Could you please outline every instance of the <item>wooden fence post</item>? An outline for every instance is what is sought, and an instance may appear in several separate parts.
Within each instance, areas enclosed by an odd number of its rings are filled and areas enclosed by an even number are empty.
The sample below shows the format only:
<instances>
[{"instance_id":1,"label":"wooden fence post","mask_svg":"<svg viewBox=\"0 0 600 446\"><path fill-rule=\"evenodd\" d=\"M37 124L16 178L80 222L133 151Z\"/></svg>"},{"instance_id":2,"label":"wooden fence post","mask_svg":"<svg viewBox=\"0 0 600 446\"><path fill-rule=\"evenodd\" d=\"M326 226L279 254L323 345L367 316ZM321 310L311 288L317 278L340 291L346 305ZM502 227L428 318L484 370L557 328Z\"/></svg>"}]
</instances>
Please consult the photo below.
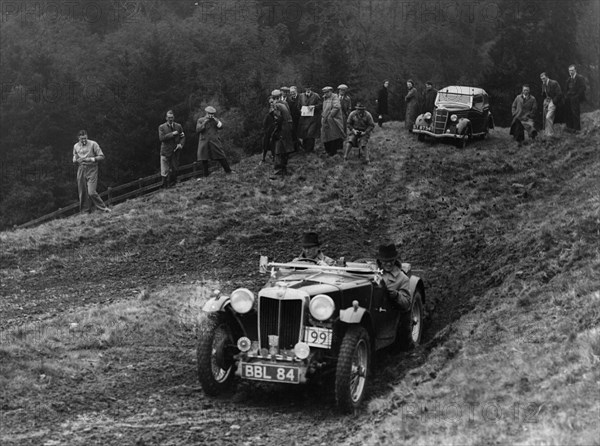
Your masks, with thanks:
<instances>
[{"instance_id":1,"label":"wooden fence post","mask_svg":"<svg viewBox=\"0 0 600 446\"><path fill-rule=\"evenodd\" d=\"M108 202L107 200L108 205L111 205L112 201L112 189L110 186L107 188L108 192Z\"/></svg>"},{"instance_id":2,"label":"wooden fence post","mask_svg":"<svg viewBox=\"0 0 600 446\"><path fill-rule=\"evenodd\" d=\"M143 194L142 190L142 186L143 178L139 178L138 181L138 196L141 196Z\"/></svg>"}]
</instances>

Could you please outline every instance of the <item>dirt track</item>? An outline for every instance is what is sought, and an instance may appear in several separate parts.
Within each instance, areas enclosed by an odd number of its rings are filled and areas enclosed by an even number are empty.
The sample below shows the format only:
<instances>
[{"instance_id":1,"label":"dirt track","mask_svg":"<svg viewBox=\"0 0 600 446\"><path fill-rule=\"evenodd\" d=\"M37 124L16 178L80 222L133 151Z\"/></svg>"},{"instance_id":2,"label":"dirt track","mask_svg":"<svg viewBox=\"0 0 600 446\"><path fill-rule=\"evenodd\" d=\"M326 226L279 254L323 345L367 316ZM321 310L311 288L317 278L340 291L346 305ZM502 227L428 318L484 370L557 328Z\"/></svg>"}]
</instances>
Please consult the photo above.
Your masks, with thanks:
<instances>
[{"instance_id":1,"label":"dirt track","mask_svg":"<svg viewBox=\"0 0 600 446\"><path fill-rule=\"evenodd\" d=\"M308 226L319 227L327 254L348 259L373 255L380 239L391 237L403 244L403 259L411 262L426 282L430 323L425 334L426 341L467 309L470 298L493 284L485 272L486 264L472 253L474 248L488 246L490 237L474 226L468 196L460 196L459 186L468 180L468 157L479 156L478 148L501 142L478 142L465 153L464 165L449 169L441 164L444 153L456 149L443 145L424 147L393 124L372 139L377 160L367 168L355 159L342 167L340 157L320 161L299 155L291 160L292 178L284 185L267 183L265 168L246 165L237 168L255 169L255 192L248 192L242 180L225 181L224 177L215 176L210 183L182 185L162 197L142 199L157 207L178 192L209 215L213 225L199 228L194 220L177 221L177 213L173 211L173 225L167 229L148 224L148 230L127 231L121 218L128 207L117 207L110 217L94 217L91 230L74 243L45 246L38 242L36 250L2 253L4 275L2 285L2 328L6 329L87 306L92 307L135 297L142 289L155 290L169 283L200 283L207 279L222 280L224 284L257 288L265 279L256 273L258 254L285 260L297 249L297 236ZM109 351L102 358L102 378L91 375L76 383L65 380L45 389L52 408L33 414L4 400L2 409L7 428L1 438L5 444L296 444L362 444L353 434L362 424L376 422L377 416L364 412L354 416L336 416L333 403L323 387L285 387L243 384L240 390L229 398L207 399L196 381L193 332L181 331L178 344L149 346L137 352ZM271 224L265 227L250 217L220 210L229 195L244 198L260 192L276 200L279 195L318 204L319 217L289 218L289 208L268 211ZM379 357L371 395L383 395L392 383L399 383L409 369L426 361L426 349L408 353L383 352ZM310 177L324 165L328 177ZM85 224L78 216L69 225ZM355 215L337 209L355 209Z\"/></svg>"}]
</instances>

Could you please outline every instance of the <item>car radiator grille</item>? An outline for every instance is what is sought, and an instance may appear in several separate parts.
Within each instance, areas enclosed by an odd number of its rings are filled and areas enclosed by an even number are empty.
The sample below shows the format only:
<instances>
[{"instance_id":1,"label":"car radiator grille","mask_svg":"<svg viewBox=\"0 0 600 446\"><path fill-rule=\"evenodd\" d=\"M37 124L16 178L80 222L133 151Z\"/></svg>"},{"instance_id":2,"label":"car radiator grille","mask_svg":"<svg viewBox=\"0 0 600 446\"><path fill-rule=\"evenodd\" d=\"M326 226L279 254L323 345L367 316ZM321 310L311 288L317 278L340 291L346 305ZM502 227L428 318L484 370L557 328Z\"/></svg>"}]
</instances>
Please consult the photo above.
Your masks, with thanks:
<instances>
[{"instance_id":1,"label":"car radiator grille","mask_svg":"<svg viewBox=\"0 0 600 446\"><path fill-rule=\"evenodd\" d=\"M448 117L448 111L441 109L436 109L434 119L433 132L436 134L443 134L445 131L447 121Z\"/></svg>"},{"instance_id":2,"label":"car radiator grille","mask_svg":"<svg viewBox=\"0 0 600 446\"><path fill-rule=\"evenodd\" d=\"M279 348L286 349L292 349L296 343L300 341L300 328L302 321L302 316L303 300L281 300L264 297L261 297L259 301L259 333L261 348L269 348L268 335L279 335Z\"/></svg>"}]
</instances>

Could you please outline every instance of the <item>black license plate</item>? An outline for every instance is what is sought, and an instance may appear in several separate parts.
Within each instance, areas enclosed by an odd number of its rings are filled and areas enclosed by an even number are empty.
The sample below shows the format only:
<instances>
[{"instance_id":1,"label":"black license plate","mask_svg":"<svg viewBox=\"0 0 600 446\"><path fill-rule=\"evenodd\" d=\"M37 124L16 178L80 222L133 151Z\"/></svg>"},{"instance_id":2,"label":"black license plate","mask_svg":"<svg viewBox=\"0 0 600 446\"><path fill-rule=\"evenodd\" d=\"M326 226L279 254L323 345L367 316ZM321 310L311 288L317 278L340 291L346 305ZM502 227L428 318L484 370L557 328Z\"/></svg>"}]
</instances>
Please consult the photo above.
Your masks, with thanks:
<instances>
[{"instance_id":1,"label":"black license plate","mask_svg":"<svg viewBox=\"0 0 600 446\"><path fill-rule=\"evenodd\" d=\"M286 383L293 383L297 384L300 382L299 373L299 369L296 367L277 365L253 363L241 363L241 374L242 378L264 381Z\"/></svg>"}]
</instances>

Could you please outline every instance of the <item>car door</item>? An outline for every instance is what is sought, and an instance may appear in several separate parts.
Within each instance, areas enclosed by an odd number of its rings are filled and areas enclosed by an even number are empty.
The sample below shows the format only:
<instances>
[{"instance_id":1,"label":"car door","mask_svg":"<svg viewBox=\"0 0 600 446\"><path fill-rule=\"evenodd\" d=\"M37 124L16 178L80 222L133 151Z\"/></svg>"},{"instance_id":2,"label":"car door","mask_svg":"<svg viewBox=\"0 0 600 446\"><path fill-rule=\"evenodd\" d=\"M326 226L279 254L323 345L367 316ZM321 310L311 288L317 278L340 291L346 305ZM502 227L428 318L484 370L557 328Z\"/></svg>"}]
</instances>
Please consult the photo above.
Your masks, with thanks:
<instances>
[{"instance_id":1,"label":"car door","mask_svg":"<svg viewBox=\"0 0 600 446\"><path fill-rule=\"evenodd\" d=\"M375 331L377 344L382 345L386 345L394 341L396 334L396 329L399 312L397 306L388 296L388 291L382 280L379 284L375 283L373 287L372 305L370 309L370 313L372 318Z\"/></svg>"}]
</instances>

